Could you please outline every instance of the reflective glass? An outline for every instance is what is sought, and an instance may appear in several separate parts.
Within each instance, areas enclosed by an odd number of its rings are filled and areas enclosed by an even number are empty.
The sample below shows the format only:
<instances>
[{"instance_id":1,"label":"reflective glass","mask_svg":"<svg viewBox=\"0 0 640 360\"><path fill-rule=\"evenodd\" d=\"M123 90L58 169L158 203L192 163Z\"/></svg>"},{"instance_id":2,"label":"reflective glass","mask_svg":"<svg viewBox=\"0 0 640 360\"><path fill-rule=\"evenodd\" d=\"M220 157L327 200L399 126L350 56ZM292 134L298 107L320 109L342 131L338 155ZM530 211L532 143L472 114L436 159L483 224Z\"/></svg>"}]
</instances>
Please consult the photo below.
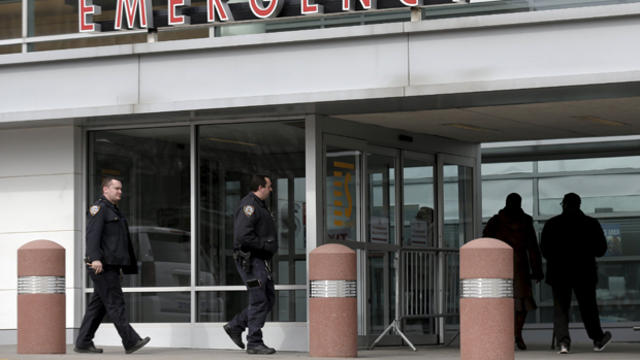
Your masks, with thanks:
<instances>
[{"instance_id":1,"label":"reflective glass","mask_svg":"<svg viewBox=\"0 0 640 360\"><path fill-rule=\"evenodd\" d=\"M403 246L436 247L435 239L436 239L434 194L434 177L432 165L418 160L405 159L403 171L403 195L404 199L403 224Z\"/></svg>"},{"instance_id":2,"label":"reflective glass","mask_svg":"<svg viewBox=\"0 0 640 360\"><path fill-rule=\"evenodd\" d=\"M393 157L367 153L367 169L368 185L366 202L368 205L368 225L367 229L368 233L367 240L373 243L380 243L395 244L395 218L394 214L395 204L395 159Z\"/></svg>"},{"instance_id":3,"label":"reflective glass","mask_svg":"<svg viewBox=\"0 0 640 360\"><path fill-rule=\"evenodd\" d=\"M248 194L250 177L254 174L264 174L271 177L274 190L266 203L276 222L279 246L278 253L273 260L274 278L277 284L293 284L306 282L306 273L300 270L306 260L305 177L305 130L303 121L213 125L199 127L198 145L199 155L199 196L198 280L198 285L242 285L233 260L233 216L241 199Z\"/></svg>"},{"instance_id":4,"label":"reflective glass","mask_svg":"<svg viewBox=\"0 0 640 360\"><path fill-rule=\"evenodd\" d=\"M238 313L242 311L247 307L248 301L248 295L246 291L232 291L206 292L197 292L198 303L197 318L197 322L228 322ZM280 290L276 292L275 303L271 312L267 318L267 321L285 322L306 322L306 290Z\"/></svg>"},{"instance_id":5,"label":"reflective glass","mask_svg":"<svg viewBox=\"0 0 640 360\"><path fill-rule=\"evenodd\" d=\"M385 328L395 316L395 269L392 252L387 252L367 251L367 277L368 281L367 292L367 303L369 307L369 326L368 333L373 334L377 334L385 329Z\"/></svg>"},{"instance_id":6,"label":"reflective glass","mask_svg":"<svg viewBox=\"0 0 640 360\"><path fill-rule=\"evenodd\" d=\"M137 257L139 274L124 276L123 287L154 286L190 286L190 184L189 127L173 127L166 128L97 131L90 133L91 159L90 164L89 195L90 203L98 198L102 193L100 184L104 176L111 175L123 180L123 196L118 206L128 221L132 244Z\"/></svg>"},{"instance_id":7,"label":"reflective glass","mask_svg":"<svg viewBox=\"0 0 640 360\"><path fill-rule=\"evenodd\" d=\"M529 173L533 173L533 162L512 162L510 163L492 163L482 164L481 170L482 176L491 175L504 175L508 174Z\"/></svg>"},{"instance_id":8,"label":"reflective glass","mask_svg":"<svg viewBox=\"0 0 640 360\"><path fill-rule=\"evenodd\" d=\"M530 216L533 212L533 181L530 179L515 179L511 180L482 180L482 214L483 218L488 218L498 213L500 209L504 208L507 195L514 192L519 194L522 198L522 209Z\"/></svg>"},{"instance_id":9,"label":"reflective glass","mask_svg":"<svg viewBox=\"0 0 640 360\"><path fill-rule=\"evenodd\" d=\"M576 192L582 199L581 209L586 213L592 214L601 213L619 213L640 211L640 174L631 174L612 174L571 176L544 178L539 179L539 210L541 215L553 215L558 214L562 211L560 203L565 193Z\"/></svg>"},{"instance_id":10,"label":"reflective glass","mask_svg":"<svg viewBox=\"0 0 640 360\"><path fill-rule=\"evenodd\" d=\"M124 293L124 297L127 310L128 318L131 323L186 323L190 322L190 292L145 292L143 293ZM107 315L104 320L106 322L112 322ZM87 303L93 294L87 294Z\"/></svg>"},{"instance_id":11,"label":"reflective glass","mask_svg":"<svg viewBox=\"0 0 640 360\"><path fill-rule=\"evenodd\" d=\"M358 237L358 219L360 208L360 182L359 184L361 153L356 150L349 150L335 146L327 145L326 160L326 187L325 191L326 197L326 206L325 217L328 241L357 241Z\"/></svg>"},{"instance_id":12,"label":"reflective glass","mask_svg":"<svg viewBox=\"0 0 640 360\"><path fill-rule=\"evenodd\" d=\"M21 53L22 49L21 45L9 45L7 46L0 46L0 55L5 54Z\"/></svg>"},{"instance_id":13,"label":"reflective glass","mask_svg":"<svg viewBox=\"0 0 640 360\"><path fill-rule=\"evenodd\" d=\"M18 38L22 37L22 0L0 0L0 39L5 39Z\"/></svg>"},{"instance_id":14,"label":"reflective glass","mask_svg":"<svg viewBox=\"0 0 640 360\"><path fill-rule=\"evenodd\" d=\"M454 248L458 248L466 242L471 240L473 235L473 186L472 177L473 169L469 167L456 165L443 165L444 181L444 226L443 233L444 247Z\"/></svg>"},{"instance_id":15,"label":"reflective glass","mask_svg":"<svg viewBox=\"0 0 640 360\"><path fill-rule=\"evenodd\" d=\"M138 43L142 43L147 41L147 35L144 33L140 34L135 34L101 37L91 37L91 36L70 40L63 40L43 42L34 43L30 44L30 51L44 51L73 48L78 48L98 46L103 46Z\"/></svg>"},{"instance_id":16,"label":"reflective glass","mask_svg":"<svg viewBox=\"0 0 640 360\"><path fill-rule=\"evenodd\" d=\"M616 169L620 170L625 169L640 169L640 156L628 156L626 157L616 157L600 158L578 159L557 160L547 161L539 161L538 165L538 169L540 173L551 172L585 171L600 170L612 170Z\"/></svg>"}]
</instances>

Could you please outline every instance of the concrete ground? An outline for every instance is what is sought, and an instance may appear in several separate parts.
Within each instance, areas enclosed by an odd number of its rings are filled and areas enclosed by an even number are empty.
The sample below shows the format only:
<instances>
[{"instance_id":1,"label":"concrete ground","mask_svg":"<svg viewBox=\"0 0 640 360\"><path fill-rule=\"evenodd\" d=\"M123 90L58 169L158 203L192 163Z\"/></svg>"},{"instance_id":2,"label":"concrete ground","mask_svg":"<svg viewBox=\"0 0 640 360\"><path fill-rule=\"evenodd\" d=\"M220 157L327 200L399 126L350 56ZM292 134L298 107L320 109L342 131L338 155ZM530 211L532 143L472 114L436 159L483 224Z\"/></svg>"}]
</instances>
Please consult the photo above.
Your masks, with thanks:
<instances>
[{"instance_id":1,"label":"concrete ground","mask_svg":"<svg viewBox=\"0 0 640 360\"><path fill-rule=\"evenodd\" d=\"M2 345L0 349L0 360L29 359L62 359L78 360L85 359L89 360L108 359L150 359L159 360L170 359L201 360L222 359L226 360L243 359L310 359L309 353L293 352L279 352L273 355L249 355L240 350L183 349L151 347L145 348L132 355L126 355L121 347L105 347L105 353L96 355L80 354L73 353L71 345L67 349L68 354L60 355L17 355L15 345ZM571 359L636 360L640 358L640 343L619 343L613 342L601 353L594 352L588 344L575 344L570 355L560 355L543 345L531 345L527 351L516 351L515 360L526 359L536 360L543 359ZM358 352L358 357L363 359L400 360L425 359L434 360L457 360L461 357L458 347L426 346L418 348L418 352L413 352L407 347L382 347L371 350L362 350Z\"/></svg>"}]
</instances>

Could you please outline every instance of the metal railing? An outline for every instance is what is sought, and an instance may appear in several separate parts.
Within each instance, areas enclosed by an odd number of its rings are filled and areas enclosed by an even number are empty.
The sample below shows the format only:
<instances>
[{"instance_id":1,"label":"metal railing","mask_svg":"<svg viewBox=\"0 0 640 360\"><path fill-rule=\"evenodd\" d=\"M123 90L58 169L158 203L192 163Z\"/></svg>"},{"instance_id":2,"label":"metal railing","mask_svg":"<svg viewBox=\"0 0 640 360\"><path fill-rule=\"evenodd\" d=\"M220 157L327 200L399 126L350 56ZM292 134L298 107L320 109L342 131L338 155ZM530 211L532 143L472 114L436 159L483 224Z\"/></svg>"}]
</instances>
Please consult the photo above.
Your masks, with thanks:
<instances>
[{"instance_id":1,"label":"metal railing","mask_svg":"<svg viewBox=\"0 0 640 360\"><path fill-rule=\"evenodd\" d=\"M208 31L208 37L230 36L239 34L290 31L394 22L422 21L435 19L498 14L608 5L620 5L640 2L640 0L494 0L490 1L452 0L448 3L444 2L412 8L406 7L395 7L363 11L328 13L316 16L307 16L303 15L268 19L251 19L227 23L218 22L171 27L163 27L149 31L145 30L112 31L95 34L79 33L75 32L37 36L33 34L35 15L26 13L34 9L22 5L22 36L18 38L4 38L0 28L0 54L14 52L23 53L60 48L93 47L107 44L104 37L114 39L114 44L144 42L144 37L134 36L148 34L146 42L155 42L159 40L157 30L161 33L175 33L177 36L167 36L167 41L185 36L184 39L203 36L195 31L199 28ZM74 29L78 24L69 24L62 22L63 29ZM416 17L411 15L411 9L419 10ZM70 12L64 19L75 19ZM25 5L29 0L21 0ZM184 31L185 35L178 35Z\"/></svg>"},{"instance_id":2,"label":"metal railing","mask_svg":"<svg viewBox=\"0 0 640 360\"><path fill-rule=\"evenodd\" d=\"M415 346L402 331L403 321L407 319L442 319L459 316L459 288L458 284L459 272L459 249L431 248L423 249L400 249L397 253L396 259L399 271L399 275L396 285L396 317L376 339L369 348L373 349L386 334L393 330L416 352Z\"/></svg>"}]
</instances>

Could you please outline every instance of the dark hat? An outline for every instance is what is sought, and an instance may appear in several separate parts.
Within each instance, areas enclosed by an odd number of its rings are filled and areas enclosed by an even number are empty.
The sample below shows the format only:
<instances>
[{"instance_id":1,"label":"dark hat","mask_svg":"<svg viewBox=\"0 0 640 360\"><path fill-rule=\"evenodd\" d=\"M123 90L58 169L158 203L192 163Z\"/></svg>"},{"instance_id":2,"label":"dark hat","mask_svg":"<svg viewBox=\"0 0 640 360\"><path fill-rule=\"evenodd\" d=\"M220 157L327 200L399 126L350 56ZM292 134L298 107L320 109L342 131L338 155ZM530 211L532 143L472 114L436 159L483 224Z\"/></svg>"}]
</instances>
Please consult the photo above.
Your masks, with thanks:
<instances>
[{"instance_id":1,"label":"dark hat","mask_svg":"<svg viewBox=\"0 0 640 360\"><path fill-rule=\"evenodd\" d=\"M581 199L580 196L574 193L568 193L564 195L562 202L562 206L565 208L579 208L581 203Z\"/></svg>"}]
</instances>

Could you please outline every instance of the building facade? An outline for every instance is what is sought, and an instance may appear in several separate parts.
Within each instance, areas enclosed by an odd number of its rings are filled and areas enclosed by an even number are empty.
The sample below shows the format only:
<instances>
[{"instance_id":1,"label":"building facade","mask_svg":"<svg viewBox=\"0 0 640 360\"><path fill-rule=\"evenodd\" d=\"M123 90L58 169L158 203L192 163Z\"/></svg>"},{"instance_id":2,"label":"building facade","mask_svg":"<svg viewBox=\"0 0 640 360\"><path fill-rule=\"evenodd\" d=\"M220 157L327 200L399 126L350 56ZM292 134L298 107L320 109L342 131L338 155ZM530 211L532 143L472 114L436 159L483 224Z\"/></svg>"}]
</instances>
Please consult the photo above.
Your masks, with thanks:
<instances>
[{"instance_id":1,"label":"building facade","mask_svg":"<svg viewBox=\"0 0 640 360\"><path fill-rule=\"evenodd\" d=\"M313 2L221 2L210 22L207 1L195 1L181 12L190 16L190 24L172 26L168 23L173 11L166 1L104 3L100 1L0 1L0 198L5 205L0 211L0 247L3 251L0 321L0 343L16 342L16 249L28 241L45 238L60 243L67 251L67 328L70 341L81 320L87 296L92 292L83 267L85 211L99 193L100 178L110 174L123 178L125 195L121 206L129 221L141 272L123 282L132 321L141 334L149 335L161 346L216 348L234 347L220 327L246 302L244 288L235 272L231 256L232 214L239 199L247 193L246 177L255 172L271 175L275 187L269 206L277 222L280 246L273 265L278 301L264 331L270 345L283 350L307 350L307 254L322 243L337 242L358 250L358 315L360 342L367 345L396 318L401 318L406 332L417 344L441 343L455 336L457 319L457 249L481 233L483 221L505 197L499 190L520 191L540 225L555 209L551 203L564 188L560 184L545 194L545 160L573 158L578 151L586 158L621 156L619 149L630 140L618 139L580 151L581 143L562 141L550 154L522 143L481 150L480 143L640 134L640 66L637 61L640 3L633 1L448 1L356 3L322 2L324 13L300 15ZM606 271L608 296L632 289L637 282L614 269ZM568 182L611 168L549 171ZM97 344L119 345L116 330L104 325L99 331ZM532 326L550 337L548 318L543 305ZM128 15L127 6L152 9L149 22ZM279 16L264 20L257 15L272 5L281 7ZM115 31L119 13L137 29ZM597 203L593 208L628 212L636 208ZM637 166L615 168L616 175L633 176ZM498 170L480 170L484 152ZM635 190L603 181L622 190L616 196L635 196ZM100 24L102 32L79 32L88 23ZM610 231L626 232L633 216ZM639 320L636 313L624 317L624 326ZM102 6L101 14L88 14L94 5ZM222 20L225 5L234 19ZM628 178L610 177L621 185Z\"/></svg>"}]
</instances>

